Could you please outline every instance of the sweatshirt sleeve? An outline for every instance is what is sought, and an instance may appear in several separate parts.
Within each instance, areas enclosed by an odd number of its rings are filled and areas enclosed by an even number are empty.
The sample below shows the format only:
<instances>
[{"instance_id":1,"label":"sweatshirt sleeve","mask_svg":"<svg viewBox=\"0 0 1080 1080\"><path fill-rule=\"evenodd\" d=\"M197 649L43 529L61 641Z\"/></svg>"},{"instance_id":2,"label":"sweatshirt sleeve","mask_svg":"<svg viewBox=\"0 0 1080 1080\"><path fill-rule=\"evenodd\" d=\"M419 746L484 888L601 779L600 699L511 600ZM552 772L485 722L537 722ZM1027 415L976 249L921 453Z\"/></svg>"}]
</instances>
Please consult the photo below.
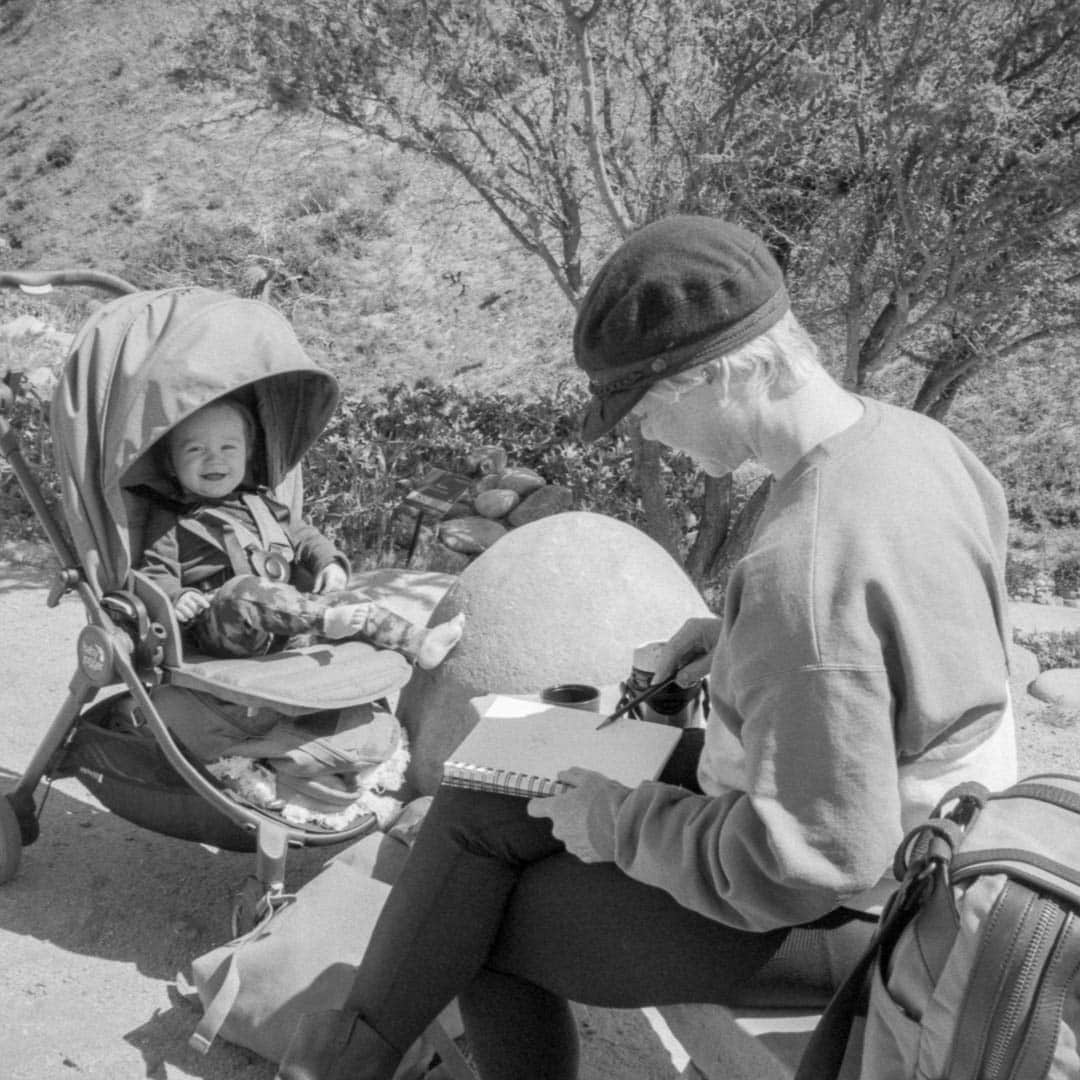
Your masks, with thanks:
<instances>
[{"instance_id":1,"label":"sweatshirt sleeve","mask_svg":"<svg viewBox=\"0 0 1080 1080\"><path fill-rule=\"evenodd\" d=\"M176 515L156 508L151 512L146 529L147 544L137 569L156 584L173 604L183 590L181 561L179 552L178 519Z\"/></svg>"},{"instance_id":2,"label":"sweatshirt sleeve","mask_svg":"<svg viewBox=\"0 0 1080 1080\"><path fill-rule=\"evenodd\" d=\"M335 562L341 565L347 574L351 574L350 560L328 538L312 525L305 522L299 522L286 527L287 534L294 549L296 564L304 569L314 579L322 569Z\"/></svg>"},{"instance_id":3,"label":"sweatshirt sleeve","mask_svg":"<svg viewBox=\"0 0 1080 1080\"><path fill-rule=\"evenodd\" d=\"M716 796L697 795L673 786L649 782L632 791L616 810L613 822L616 864L630 876L663 889L683 905L734 927L758 931L814 920L877 883L888 868L900 838L897 780L887 680L884 672L816 667L783 674L746 690L740 706L746 763L746 791Z\"/></svg>"}]
</instances>

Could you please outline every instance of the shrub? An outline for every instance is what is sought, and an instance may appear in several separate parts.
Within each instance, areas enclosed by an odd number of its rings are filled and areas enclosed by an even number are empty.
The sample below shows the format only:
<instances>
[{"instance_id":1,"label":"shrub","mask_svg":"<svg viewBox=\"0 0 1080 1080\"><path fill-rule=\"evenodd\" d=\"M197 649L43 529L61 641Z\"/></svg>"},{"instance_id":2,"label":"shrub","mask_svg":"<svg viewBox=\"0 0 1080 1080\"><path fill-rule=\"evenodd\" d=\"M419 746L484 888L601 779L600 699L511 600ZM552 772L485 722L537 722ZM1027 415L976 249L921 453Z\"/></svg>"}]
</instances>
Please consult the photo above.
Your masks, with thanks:
<instances>
[{"instance_id":1,"label":"shrub","mask_svg":"<svg viewBox=\"0 0 1080 1080\"><path fill-rule=\"evenodd\" d=\"M1014 642L1031 651L1038 660L1040 671L1062 668L1080 668L1080 631L1023 631L1016 629L1013 635Z\"/></svg>"},{"instance_id":2,"label":"shrub","mask_svg":"<svg viewBox=\"0 0 1080 1080\"><path fill-rule=\"evenodd\" d=\"M1014 597L1024 595L1033 591L1035 584L1040 572L1039 567L1030 561L1020 559L1009 553L1006 560L1005 577L1007 594Z\"/></svg>"},{"instance_id":3,"label":"shrub","mask_svg":"<svg viewBox=\"0 0 1080 1080\"><path fill-rule=\"evenodd\" d=\"M1055 590L1060 596L1075 592L1080 591L1080 555L1071 555L1063 558L1054 569L1053 575Z\"/></svg>"},{"instance_id":4,"label":"shrub","mask_svg":"<svg viewBox=\"0 0 1080 1080\"><path fill-rule=\"evenodd\" d=\"M409 488L432 466L466 474L468 456L480 445L502 445L514 464L535 469L550 483L566 485L574 492L576 509L589 509L636 522L639 515L630 467L630 450L622 438L584 447L576 438L576 418L584 399L565 385L535 399L501 393L479 394L422 380L412 387L396 383L369 397L347 397L307 459L305 477L308 510L313 522L349 551L367 552L374 558L391 556L394 516Z\"/></svg>"},{"instance_id":5,"label":"shrub","mask_svg":"<svg viewBox=\"0 0 1080 1080\"><path fill-rule=\"evenodd\" d=\"M48 502L55 506L59 499L59 482L53 460L51 435L43 411L36 400L30 395L21 394L14 397L10 410L5 416L19 437L19 450ZM30 504L24 495L13 470L5 459L0 458L0 541L24 541L41 537L43 533Z\"/></svg>"}]
</instances>

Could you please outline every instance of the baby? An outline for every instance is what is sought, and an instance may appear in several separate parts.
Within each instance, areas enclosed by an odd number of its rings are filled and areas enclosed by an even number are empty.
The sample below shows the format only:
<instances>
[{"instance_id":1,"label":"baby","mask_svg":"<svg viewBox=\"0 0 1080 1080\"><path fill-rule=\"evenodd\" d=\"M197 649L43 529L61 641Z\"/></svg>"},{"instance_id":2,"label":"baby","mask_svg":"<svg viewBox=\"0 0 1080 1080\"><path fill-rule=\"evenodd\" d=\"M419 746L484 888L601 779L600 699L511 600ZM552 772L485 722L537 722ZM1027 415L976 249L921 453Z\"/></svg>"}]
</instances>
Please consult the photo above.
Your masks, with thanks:
<instances>
[{"instance_id":1,"label":"baby","mask_svg":"<svg viewBox=\"0 0 1080 1080\"><path fill-rule=\"evenodd\" d=\"M245 482L254 445L255 421L245 404L224 397L205 406L172 429L165 445L165 465L180 491L176 502L154 505L147 524L147 545L139 569L159 586L172 601L177 618L198 651L218 657L259 656L301 635L315 634L329 640L355 638L399 652L425 670L439 665L462 636L464 614L432 628L422 628L355 591L348 591L349 565L346 556L309 523L290 523L287 508Z\"/></svg>"}]
</instances>

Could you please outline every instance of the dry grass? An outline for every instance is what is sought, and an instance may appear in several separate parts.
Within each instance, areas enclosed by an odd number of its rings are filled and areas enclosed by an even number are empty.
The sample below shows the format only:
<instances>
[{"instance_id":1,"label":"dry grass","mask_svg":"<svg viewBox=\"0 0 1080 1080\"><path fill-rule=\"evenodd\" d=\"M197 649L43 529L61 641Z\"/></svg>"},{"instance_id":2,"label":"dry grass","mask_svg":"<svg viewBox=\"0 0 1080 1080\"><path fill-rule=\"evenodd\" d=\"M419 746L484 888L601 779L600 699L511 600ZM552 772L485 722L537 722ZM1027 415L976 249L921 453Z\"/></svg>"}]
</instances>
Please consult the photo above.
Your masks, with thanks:
<instances>
[{"instance_id":1,"label":"dry grass","mask_svg":"<svg viewBox=\"0 0 1080 1080\"><path fill-rule=\"evenodd\" d=\"M538 261L529 258L465 187L434 167L315 119L256 113L226 93L188 93L166 78L181 59L176 46L198 15L197 6L138 0L101 4L83 0L59 0L30 8L16 45L0 42L0 207L0 265L32 270L79 264L104 269L144 286L189 282L237 289L252 266L276 264L305 276L301 296L288 289L281 298L307 347L351 389L366 391L388 381L427 378L485 389L547 387L569 373L570 306Z\"/></svg>"},{"instance_id":2,"label":"dry grass","mask_svg":"<svg viewBox=\"0 0 1080 1080\"><path fill-rule=\"evenodd\" d=\"M190 282L239 290L254 269L277 266L289 283L276 295L312 355L337 375L346 392L369 393L388 383L426 379L475 391L548 391L562 379L579 379L570 362L571 307L539 261L524 253L485 207L444 171L316 119L259 112L225 92L186 92L168 74L183 61L177 45L202 16L200 5L148 0L24 0L4 6L0 55L0 267L38 269L85 264L126 277L143 287ZM72 292L34 301L0 290L0 324L17 311L31 311L61 329L73 330L96 300ZM1078 531L1016 528L1015 550L1045 563L1080 550ZM956 427L994 426L979 390L977 399L956 408ZM0 370L37 364L35 356L0 340Z\"/></svg>"}]
</instances>

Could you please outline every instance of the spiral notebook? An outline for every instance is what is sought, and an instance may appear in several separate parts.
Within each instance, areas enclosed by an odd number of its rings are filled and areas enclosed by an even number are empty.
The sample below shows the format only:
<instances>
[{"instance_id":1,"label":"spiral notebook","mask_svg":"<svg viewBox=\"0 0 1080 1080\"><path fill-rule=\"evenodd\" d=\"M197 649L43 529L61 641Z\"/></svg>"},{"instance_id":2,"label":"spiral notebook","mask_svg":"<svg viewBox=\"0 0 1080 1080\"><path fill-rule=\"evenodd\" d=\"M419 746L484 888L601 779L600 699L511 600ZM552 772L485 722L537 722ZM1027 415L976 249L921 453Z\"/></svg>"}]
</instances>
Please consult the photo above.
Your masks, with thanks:
<instances>
[{"instance_id":1,"label":"spiral notebook","mask_svg":"<svg viewBox=\"0 0 1080 1080\"><path fill-rule=\"evenodd\" d=\"M631 788L660 774L680 737L682 729L625 717L597 731L600 714L504 695L488 695L471 703L480 719L443 766L443 784L529 797L555 794L567 788L556 778L560 771L575 766L595 770Z\"/></svg>"}]
</instances>

